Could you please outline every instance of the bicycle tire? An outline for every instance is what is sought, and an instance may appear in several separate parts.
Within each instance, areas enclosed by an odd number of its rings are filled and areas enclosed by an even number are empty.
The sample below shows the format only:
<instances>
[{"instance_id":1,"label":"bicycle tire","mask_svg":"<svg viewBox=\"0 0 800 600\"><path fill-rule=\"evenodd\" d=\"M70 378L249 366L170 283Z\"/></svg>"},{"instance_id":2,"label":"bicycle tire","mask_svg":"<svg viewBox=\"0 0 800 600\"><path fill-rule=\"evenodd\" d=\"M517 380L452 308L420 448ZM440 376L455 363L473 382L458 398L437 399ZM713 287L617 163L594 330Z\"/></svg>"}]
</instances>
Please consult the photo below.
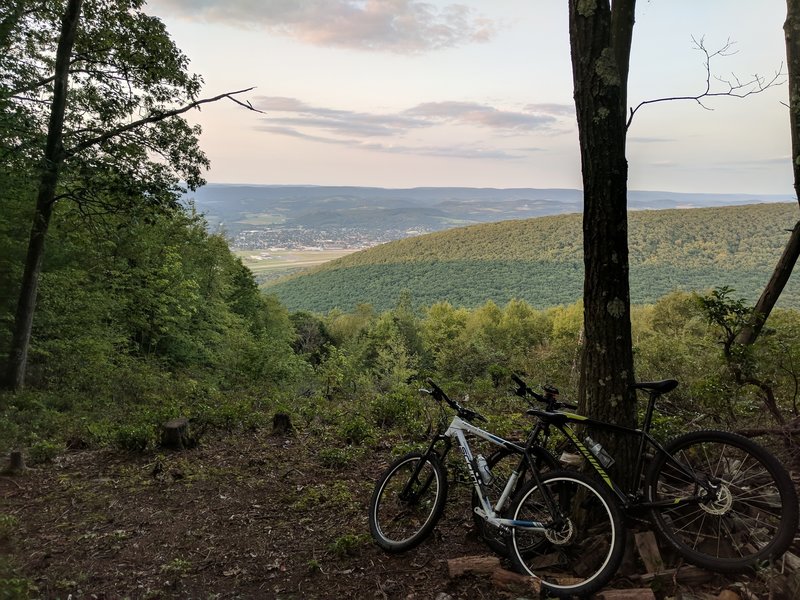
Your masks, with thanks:
<instances>
[{"instance_id":1,"label":"bicycle tire","mask_svg":"<svg viewBox=\"0 0 800 600\"><path fill-rule=\"evenodd\" d=\"M491 501L495 503L499 499L512 472L517 466L521 455L517 453L504 448L500 448L487 457L487 463L494 477L491 483L487 486ZM503 530L488 523L483 517L476 513L475 509L480 507L478 495L473 486L471 501L471 512L477 537L485 543L495 553L505 556L507 552L507 533ZM529 451L535 455L536 463L541 472L556 470L559 464L555 457L545 448L534 446ZM507 501L506 506L501 508L501 514L507 513L507 508L525 484L527 471L526 464Z\"/></svg>"},{"instance_id":2,"label":"bicycle tire","mask_svg":"<svg viewBox=\"0 0 800 600\"><path fill-rule=\"evenodd\" d=\"M652 520L658 531L686 560L700 567L719 572L735 572L780 557L791 545L798 526L798 501L793 482L777 458L752 440L730 432L707 430L682 434L664 446L668 454L695 473L704 474L721 483L721 490L713 501L681 504L651 509ZM646 476L646 496L649 501L669 500L700 492L696 477L690 479L667 461L666 455L658 453Z\"/></svg>"},{"instance_id":3,"label":"bicycle tire","mask_svg":"<svg viewBox=\"0 0 800 600\"><path fill-rule=\"evenodd\" d=\"M443 513L448 487L446 472L439 459L435 455L418 452L412 452L401 457L389 466L377 482L370 502L369 521L371 535L379 546L389 552L396 553L408 550L418 545L430 535ZM404 499L400 497L421 460L424 461L420 472L411 488L411 497Z\"/></svg>"},{"instance_id":4,"label":"bicycle tire","mask_svg":"<svg viewBox=\"0 0 800 600\"><path fill-rule=\"evenodd\" d=\"M545 532L527 531L513 526L508 537L509 555L514 566L518 572L540 578L543 589L555 596L565 597L589 595L602 588L615 574L622 560L625 546L625 532L621 510L608 488L587 475L573 471L560 470L543 474L540 485L547 488L564 515L568 515L566 526L559 529L552 528ZM541 490L535 481L529 481L516 498L509 513L511 519L552 522L553 516L544 502ZM526 551L535 544L540 547L536 553Z\"/></svg>"}]
</instances>

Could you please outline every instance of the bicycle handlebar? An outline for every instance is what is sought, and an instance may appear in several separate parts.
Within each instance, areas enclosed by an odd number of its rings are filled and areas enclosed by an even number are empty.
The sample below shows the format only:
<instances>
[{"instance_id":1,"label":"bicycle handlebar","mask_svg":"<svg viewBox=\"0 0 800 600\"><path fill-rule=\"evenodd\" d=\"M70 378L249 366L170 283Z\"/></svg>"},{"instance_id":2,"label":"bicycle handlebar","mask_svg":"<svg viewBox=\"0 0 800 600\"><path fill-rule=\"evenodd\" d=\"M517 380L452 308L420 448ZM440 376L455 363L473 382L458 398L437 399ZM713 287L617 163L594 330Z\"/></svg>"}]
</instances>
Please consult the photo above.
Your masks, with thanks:
<instances>
[{"instance_id":1,"label":"bicycle handlebar","mask_svg":"<svg viewBox=\"0 0 800 600\"><path fill-rule=\"evenodd\" d=\"M511 378L518 386L515 394L527 400L529 396L540 402L544 403L547 407L548 411L556 410L560 408L577 409L577 405L565 402L561 402L557 400L558 392L556 388L547 385L543 386L546 395L543 396L532 389L516 374L512 374Z\"/></svg>"},{"instance_id":2,"label":"bicycle handlebar","mask_svg":"<svg viewBox=\"0 0 800 600\"><path fill-rule=\"evenodd\" d=\"M436 400L441 401L445 401L449 406L455 410L460 417L468 421L475 419L479 420L483 422L489 422L486 418L478 412L468 408L461 406L458 402L451 399L446 394L432 379L428 378L426 382L432 389L421 389L418 391L430 394Z\"/></svg>"}]
</instances>

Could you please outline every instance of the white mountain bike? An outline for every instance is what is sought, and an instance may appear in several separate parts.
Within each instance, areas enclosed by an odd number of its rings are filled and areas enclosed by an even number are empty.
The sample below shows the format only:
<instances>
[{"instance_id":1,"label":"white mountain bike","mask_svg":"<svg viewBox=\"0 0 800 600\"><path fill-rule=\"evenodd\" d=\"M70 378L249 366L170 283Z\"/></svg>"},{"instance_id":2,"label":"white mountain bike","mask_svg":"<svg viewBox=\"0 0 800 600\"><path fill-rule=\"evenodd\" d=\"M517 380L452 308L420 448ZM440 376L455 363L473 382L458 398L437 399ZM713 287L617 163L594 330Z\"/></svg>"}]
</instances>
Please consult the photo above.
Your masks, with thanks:
<instances>
[{"instance_id":1,"label":"white mountain bike","mask_svg":"<svg viewBox=\"0 0 800 600\"><path fill-rule=\"evenodd\" d=\"M586 595L598 590L613 577L623 556L625 538L620 510L609 489L580 473L572 471L542 471L540 454L546 451L535 445L532 436L522 445L504 439L474 425L473 421L487 421L482 415L453 401L432 381L428 380L431 389L419 390L430 395L441 404L445 403L457 412L451 421L442 420L426 451L407 454L391 464L378 480L370 504L369 520L371 533L377 544L388 552L402 552L417 546L430 535L443 513L447 495L448 481L444 459L455 442L462 454L474 488L474 512L485 523L486 529L494 528L505 535L513 530L524 543L511 544L512 560L520 571L540 578L544 589L557 596ZM474 455L467 440L467 434L478 437L519 456L519 464L504 483L492 486L494 476L483 457Z\"/></svg>"}]
</instances>

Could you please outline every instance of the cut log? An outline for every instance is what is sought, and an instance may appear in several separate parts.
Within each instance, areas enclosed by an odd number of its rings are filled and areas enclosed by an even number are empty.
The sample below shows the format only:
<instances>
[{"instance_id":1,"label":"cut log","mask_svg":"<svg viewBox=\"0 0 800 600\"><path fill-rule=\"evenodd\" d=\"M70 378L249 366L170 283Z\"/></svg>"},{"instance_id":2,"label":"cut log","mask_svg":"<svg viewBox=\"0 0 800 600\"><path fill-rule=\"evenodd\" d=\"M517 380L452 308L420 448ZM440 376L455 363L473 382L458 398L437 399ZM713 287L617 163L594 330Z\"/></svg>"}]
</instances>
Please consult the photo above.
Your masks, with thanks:
<instances>
[{"instance_id":1,"label":"cut log","mask_svg":"<svg viewBox=\"0 0 800 600\"><path fill-rule=\"evenodd\" d=\"M657 573L664 570L664 562L661 556L655 536L652 531L646 531L635 534L635 542L637 550L648 573Z\"/></svg>"},{"instance_id":2,"label":"cut log","mask_svg":"<svg viewBox=\"0 0 800 600\"><path fill-rule=\"evenodd\" d=\"M629 589L607 590L598 593L595 597L599 600L657 600L653 592L650 588L638 588L636 589Z\"/></svg>"},{"instance_id":3,"label":"cut log","mask_svg":"<svg viewBox=\"0 0 800 600\"><path fill-rule=\"evenodd\" d=\"M790 552L786 552L783 557L783 563L789 589L793 597L796 598L800 597L800 557Z\"/></svg>"},{"instance_id":4,"label":"cut log","mask_svg":"<svg viewBox=\"0 0 800 600\"><path fill-rule=\"evenodd\" d=\"M496 569L500 567L500 558L493 556L478 555L480 556L469 556L450 559L447 562L449 578L454 578L462 575L468 572L480 574L490 574Z\"/></svg>"},{"instance_id":5,"label":"cut log","mask_svg":"<svg viewBox=\"0 0 800 600\"><path fill-rule=\"evenodd\" d=\"M162 426L161 446L167 448L178 450L182 450L190 446L189 429L189 418L181 417L165 422Z\"/></svg>"},{"instance_id":6,"label":"cut log","mask_svg":"<svg viewBox=\"0 0 800 600\"><path fill-rule=\"evenodd\" d=\"M663 570L659 573L649 573L641 576L639 579L642 583L648 584L656 580L668 583L673 581L677 583L690 586L694 586L709 582L714 578L714 574L693 565L686 565L676 569L667 569Z\"/></svg>"},{"instance_id":7,"label":"cut log","mask_svg":"<svg viewBox=\"0 0 800 600\"><path fill-rule=\"evenodd\" d=\"M493 585L500 590L511 592L515 594L534 594L537 598L541 593L541 580L535 577L527 576L512 572L498 567L492 572L491 579Z\"/></svg>"},{"instance_id":8,"label":"cut log","mask_svg":"<svg viewBox=\"0 0 800 600\"><path fill-rule=\"evenodd\" d=\"M284 435L290 433L293 429L290 416L284 413L276 413L273 418L273 426L272 435Z\"/></svg>"},{"instance_id":9,"label":"cut log","mask_svg":"<svg viewBox=\"0 0 800 600\"><path fill-rule=\"evenodd\" d=\"M461 577L466 573L490 575L492 583L497 589L518 594L534 594L538 597L541 591L541 583L539 579L534 577L521 575L504 569L500 566L500 558L493 556L480 555L449 559L447 562L449 578Z\"/></svg>"}]
</instances>

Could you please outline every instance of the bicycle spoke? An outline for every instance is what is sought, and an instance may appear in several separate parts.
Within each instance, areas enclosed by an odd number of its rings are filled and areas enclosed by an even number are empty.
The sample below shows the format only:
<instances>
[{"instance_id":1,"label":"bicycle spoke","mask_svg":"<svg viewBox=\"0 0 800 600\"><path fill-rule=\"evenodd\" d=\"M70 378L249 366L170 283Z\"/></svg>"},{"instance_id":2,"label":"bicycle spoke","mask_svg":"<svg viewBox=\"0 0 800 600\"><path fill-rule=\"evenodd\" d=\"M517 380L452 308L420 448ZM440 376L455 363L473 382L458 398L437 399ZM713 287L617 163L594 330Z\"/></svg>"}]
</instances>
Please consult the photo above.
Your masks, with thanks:
<instances>
[{"instance_id":1,"label":"bicycle spoke","mask_svg":"<svg viewBox=\"0 0 800 600\"><path fill-rule=\"evenodd\" d=\"M553 522L553 516L548 508L547 496L566 520L557 528L544 532L531 532L512 528L510 542L512 561L523 571L541 578L545 587L558 595L596 589L615 569L622 548L621 525L611 508L612 502L604 488L599 488L591 480L579 474L564 472L543 478L541 487L530 484L511 510L513 519Z\"/></svg>"},{"instance_id":2,"label":"bicycle spoke","mask_svg":"<svg viewBox=\"0 0 800 600\"><path fill-rule=\"evenodd\" d=\"M701 496L697 503L682 503L676 506L655 505L650 511L658 528L689 561L706 568L733 572L779 555L791 544L797 521L797 508L790 479L777 461L752 441L730 433L709 431L684 434L664 448L684 465L687 473L695 473L695 483L662 456L648 474L649 500L665 502L690 495L690 490ZM787 498L792 504L786 507Z\"/></svg>"}]
</instances>

